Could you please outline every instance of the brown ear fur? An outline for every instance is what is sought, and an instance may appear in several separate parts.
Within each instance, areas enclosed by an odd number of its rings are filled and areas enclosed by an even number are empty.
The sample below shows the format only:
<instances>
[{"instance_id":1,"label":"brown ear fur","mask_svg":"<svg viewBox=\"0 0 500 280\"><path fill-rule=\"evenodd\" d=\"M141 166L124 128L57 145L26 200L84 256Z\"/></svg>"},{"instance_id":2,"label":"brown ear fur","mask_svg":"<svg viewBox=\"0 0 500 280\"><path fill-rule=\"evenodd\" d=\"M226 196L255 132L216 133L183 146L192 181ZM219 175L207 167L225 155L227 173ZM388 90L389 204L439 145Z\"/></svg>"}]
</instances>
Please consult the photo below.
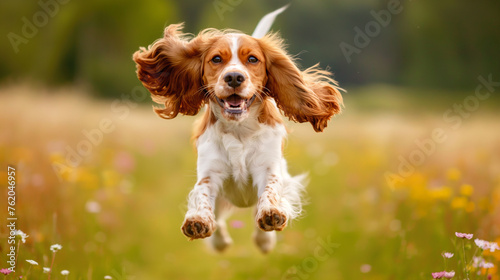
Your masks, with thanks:
<instances>
[{"instance_id":1,"label":"brown ear fur","mask_svg":"<svg viewBox=\"0 0 500 280\"><path fill-rule=\"evenodd\" d=\"M203 46L201 38L196 37L190 40L185 39L186 36L180 32L184 24L174 24L167 27L164 32L164 37L156 41L146 49L141 46L140 50L134 53L133 58L137 65L137 75L139 79L152 95L152 99L157 103L165 105L165 108L154 108L155 112L162 118L169 119L176 117L179 113L187 115L194 115L198 113L204 102L204 93L201 88L202 84L202 62Z\"/></svg>"},{"instance_id":2,"label":"brown ear fur","mask_svg":"<svg viewBox=\"0 0 500 280\"><path fill-rule=\"evenodd\" d=\"M331 73L327 71L319 69L317 65L313 66L302 72L298 68L286 52L284 51L283 40L275 34L270 34L259 40L260 44L266 58L266 64L268 75L268 80L266 85L269 95L275 99L278 107L282 111L284 115L297 122L310 122L316 132L321 132L327 125L328 120L335 114L340 113L343 105L341 90L338 86L337 82L330 78Z\"/></svg>"}]
</instances>

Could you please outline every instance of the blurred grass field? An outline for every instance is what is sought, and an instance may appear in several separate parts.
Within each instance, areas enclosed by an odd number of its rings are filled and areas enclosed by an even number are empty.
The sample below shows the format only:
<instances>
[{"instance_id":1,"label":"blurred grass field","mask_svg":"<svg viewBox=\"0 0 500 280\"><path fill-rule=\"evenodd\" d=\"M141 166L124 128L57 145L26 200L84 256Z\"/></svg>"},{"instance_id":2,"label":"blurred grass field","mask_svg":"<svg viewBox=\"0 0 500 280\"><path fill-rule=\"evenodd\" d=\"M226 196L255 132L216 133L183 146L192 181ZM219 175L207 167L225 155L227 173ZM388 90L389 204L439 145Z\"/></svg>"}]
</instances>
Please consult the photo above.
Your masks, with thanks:
<instances>
[{"instance_id":1,"label":"blurred grass field","mask_svg":"<svg viewBox=\"0 0 500 280\"><path fill-rule=\"evenodd\" d=\"M443 113L464 100L470 93L442 94L438 91L409 94L412 90L381 85L350 90L345 96L346 111L332 120L324 133L315 133L308 124L288 124L291 131L284 151L292 174L309 172L310 183L307 189L308 204L304 216L280 233L277 248L269 255L261 255L251 241L253 226L252 210L238 209L229 220L229 229L235 244L222 254L211 252L202 241L189 242L179 230L184 217L186 198L196 180L196 152L189 140L194 117L181 117L169 121L158 118L152 111L150 104L123 103L128 110L117 113L112 109L112 100L95 100L82 90L67 88L41 90L34 86L4 86L0 89L0 182L3 187L7 181L7 163L17 168L16 209L17 227L30 236L20 245L16 273L8 275L6 279L47 279L41 267L50 267L52 258L50 244L61 244L63 248L56 254L51 279L134 279L432 279L431 272L444 270L442 251L454 252L455 256L449 260L447 270L455 270L459 279L464 278L455 232L474 233L474 238L500 242L500 150L499 99L494 96L483 102L455 130L443 118ZM414 142L428 139L435 128L443 128L447 137L443 143L435 143L435 151L398 183L391 187L384 176L389 172L397 174L401 157L408 158L418 148ZM83 132L96 130L105 119L111 132L102 134L102 141L90 147L88 154L81 157L76 168L61 169L69 150L76 149L87 139ZM483 253L496 266L487 271L469 266L473 279L487 279L487 273L497 280L500 252ZM1 226L1 268L6 267L7 239L9 232ZM6 222L7 191L0 193L0 220ZM466 258L471 259L475 245L466 248ZM324 242L338 244L327 251ZM39 265L31 267L27 259L38 261ZM62 269L70 271L67 278L59 273Z\"/></svg>"}]
</instances>

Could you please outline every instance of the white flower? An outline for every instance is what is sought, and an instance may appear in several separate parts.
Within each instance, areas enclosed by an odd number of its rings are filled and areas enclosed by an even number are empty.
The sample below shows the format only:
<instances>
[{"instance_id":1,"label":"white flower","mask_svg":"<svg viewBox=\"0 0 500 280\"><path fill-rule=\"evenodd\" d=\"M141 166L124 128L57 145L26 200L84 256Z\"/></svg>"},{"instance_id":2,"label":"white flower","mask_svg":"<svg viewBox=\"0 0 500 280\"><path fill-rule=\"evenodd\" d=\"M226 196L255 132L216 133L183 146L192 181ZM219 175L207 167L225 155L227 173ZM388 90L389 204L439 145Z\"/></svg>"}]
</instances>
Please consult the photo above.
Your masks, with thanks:
<instances>
[{"instance_id":1,"label":"white flower","mask_svg":"<svg viewBox=\"0 0 500 280\"><path fill-rule=\"evenodd\" d=\"M493 268L495 264L487 262L481 257L473 257L473 267L480 268L484 268L486 269Z\"/></svg>"},{"instance_id":2,"label":"white flower","mask_svg":"<svg viewBox=\"0 0 500 280\"><path fill-rule=\"evenodd\" d=\"M16 235L20 236L22 243L25 243L26 242L26 238L29 237L27 234L20 230L17 230L16 233Z\"/></svg>"},{"instance_id":3,"label":"white flower","mask_svg":"<svg viewBox=\"0 0 500 280\"><path fill-rule=\"evenodd\" d=\"M87 201L86 205L85 203L85 207L87 211L87 212L92 213L99 213L101 210L101 206L98 202L94 201Z\"/></svg>"},{"instance_id":4,"label":"white flower","mask_svg":"<svg viewBox=\"0 0 500 280\"><path fill-rule=\"evenodd\" d=\"M453 257L454 255L453 253L447 252L443 252L442 255L444 258L448 258L448 259Z\"/></svg>"},{"instance_id":5,"label":"white flower","mask_svg":"<svg viewBox=\"0 0 500 280\"><path fill-rule=\"evenodd\" d=\"M479 257L473 256L473 264L472 264L474 268L480 267L480 264L484 262L483 258L481 257Z\"/></svg>"},{"instance_id":6,"label":"white flower","mask_svg":"<svg viewBox=\"0 0 500 280\"><path fill-rule=\"evenodd\" d=\"M495 252L493 251L498 250L500 251L500 245L499 247L498 243L494 242L490 242L490 252Z\"/></svg>"},{"instance_id":7,"label":"white flower","mask_svg":"<svg viewBox=\"0 0 500 280\"><path fill-rule=\"evenodd\" d=\"M480 248L484 250L486 246L486 243L487 241L479 239L475 239L474 241L476 245Z\"/></svg>"},{"instance_id":8,"label":"white flower","mask_svg":"<svg viewBox=\"0 0 500 280\"><path fill-rule=\"evenodd\" d=\"M38 263L36 261L32 260L25 260L32 265L38 265Z\"/></svg>"},{"instance_id":9,"label":"white flower","mask_svg":"<svg viewBox=\"0 0 500 280\"><path fill-rule=\"evenodd\" d=\"M494 266L494 264L493 263L485 262L482 264L482 267L486 269L493 268Z\"/></svg>"},{"instance_id":10,"label":"white flower","mask_svg":"<svg viewBox=\"0 0 500 280\"><path fill-rule=\"evenodd\" d=\"M455 275L455 271L452 271L448 272L444 271L444 277L450 279L454 277Z\"/></svg>"},{"instance_id":11,"label":"white flower","mask_svg":"<svg viewBox=\"0 0 500 280\"><path fill-rule=\"evenodd\" d=\"M70 272L67 270L62 270L61 273L61 275L69 275Z\"/></svg>"},{"instance_id":12,"label":"white flower","mask_svg":"<svg viewBox=\"0 0 500 280\"><path fill-rule=\"evenodd\" d=\"M51 269L47 267L43 267L43 271L44 273L48 273L52 270Z\"/></svg>"},{"instance_id":13,"label":"white flower","mask_svg":"<svg viewBox=\"0 0 500 280\"><path fill-rule=\"evenodd\" d=\"M53 252L57 252L57 251L62 249L62 246L59 244L55 244L50 246L50 250Z\"/></svg>"},{"instance_id":14,"label":"white flower","mask_svg":"<svg viewBox=\"0 0 500 280\"><path fill-rule=\"evenodd\" d=\"M108 279L106 280L112 279L112 277L107 275L103 277L105 278L103 279Z\"/></svg>"},{"instance_id":15,"label":"white flower","mask_svg":"<svg viewBox=\"0 0 500 280\"><path fill-rule=\"evenodd\" d=\"M474 241L478 247L482 249L483 250L490 250L490 252L495 252L496 250L500 250L498 243L494 242L490 242L483 240L479 239L475 239Z\"/></svg>"}]
</instances>

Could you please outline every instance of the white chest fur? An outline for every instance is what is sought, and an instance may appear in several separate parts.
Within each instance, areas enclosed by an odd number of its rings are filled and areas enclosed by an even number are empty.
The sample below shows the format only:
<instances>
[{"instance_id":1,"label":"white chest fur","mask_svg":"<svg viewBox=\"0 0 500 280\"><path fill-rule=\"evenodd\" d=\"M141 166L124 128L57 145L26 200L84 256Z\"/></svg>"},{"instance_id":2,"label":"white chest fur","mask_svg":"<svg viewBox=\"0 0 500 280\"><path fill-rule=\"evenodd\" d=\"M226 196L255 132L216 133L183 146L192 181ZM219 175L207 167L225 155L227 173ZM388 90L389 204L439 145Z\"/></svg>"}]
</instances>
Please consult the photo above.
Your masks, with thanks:
<instances>
[{"instance_id":1,"label":"white chest fur","mask_svg":"<svg viewBox=\"0 0 500 280\"><path fill-rule=\"evenodd\" d=\"M214 125L210 126L198 140L198 171L199 177L210 176L221 188L223 195L237 207L247 207L256 203L259 194L257 186L267 181L266 177L270 169L281 171L282 158L281 145L287 131L282 125L270 126L262 124L255 120L248 119L243 122L233 122L217 121Z\"/></svg>"}]
</instances>

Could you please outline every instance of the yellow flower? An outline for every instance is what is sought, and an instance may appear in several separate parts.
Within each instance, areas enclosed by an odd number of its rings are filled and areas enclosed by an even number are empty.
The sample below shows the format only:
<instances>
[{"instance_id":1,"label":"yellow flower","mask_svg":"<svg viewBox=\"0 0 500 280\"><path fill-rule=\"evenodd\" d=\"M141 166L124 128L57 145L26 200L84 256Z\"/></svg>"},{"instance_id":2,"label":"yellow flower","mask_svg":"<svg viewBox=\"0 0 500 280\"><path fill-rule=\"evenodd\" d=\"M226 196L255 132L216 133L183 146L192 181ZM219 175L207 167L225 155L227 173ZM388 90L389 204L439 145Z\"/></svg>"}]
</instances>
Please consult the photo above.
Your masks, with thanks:
<instances>
[{"instance_id":1,"label":"yellow flower","mask_svg":"<svg viewBox=\"0 0 500 280\"><path fill-rule=\"evenodd\" d=\"M465 184L460 187L460 194L464 196L471 196L474 190L474 189L471 185Z\"/></svg>"},{"instance_id":2,"label":"yellow flower","mask_svg":"<svg viewBox=\"0 0 500 280\"><path fill-rule=\"evenodd\" d=\"M461 174L459 170L455 168L454 168L447 170L447 179L451 181L457 181L461 178Z\"/></svg>"},{"instance_id":3,"label":"yellow flower","mask_svg":"<svg viewBox=\"0 0 500 280\"><path fill-rule=\"evenodd\" d=\"M479 208L482 210L490 211L492 207L491 206L489 198L481 198L479 201Z\"/></svg>"},{"instance_id":4,"label":"yellow flower","mask_svg":"<svg viewBox=\"0 0 500 280\"><path fill-rule=\"evenodd\" d=\"M72 167L66 163L64 156L60 153L54 153L50 155L50 159L53 170L56 172L57 177L61 180L68 182L74 182L76 177L77 177L78 173L77 169Z\"/></svg>"},{"instance_id":5,"label":"yellow flower","mask_svg":"<svg viewBox=\"0 0 500 280\"><path fill-rule=\"evenodd\" d=\"M452 191L450 187L445 186L435 189L431 189L429 190L429 194L431 197L432 198L436 200L447 200L451 197Z\"/></svg>"},{"instance_id":6,"label":"yellow flower","mask_svg":"<svg viewBox=\"0 0 500 280\"><path fill-rule=\"evenodd\" d=\"M95 174L95 173L85 168L80 168L79 170L78 168L77 176L76 180L81 184L81 186L87 189L94 189L99 187L99 179Z\"/></svg>"},{"instance_id":7,"label":"yellow flower","mask_svg":"<svg viewBox=\"0 0 500 280\"><path fill-rule=\"evenodd\" d=\"M475 207L475 206L474 202L470 201L469 201L466 206L465 209L465 211L469 213L474 211Z\"/></svg>"},{"instance_id":8,"label":"yellow flower","mask_svg":"<svg viewBox=\"0 0 500 280\"><path fill-rule=\"evenodd\" d=\"M113 170L105 170L102 172L102 176L103 184L105 187L114 187L118 185L120 181L120 175L116 172Z\"/></svg>"},{"instance_id":9,"label":"yellow flower","mask_svg":"<svg viewBox=\"0 0 500 280\"><path fill-rule=\"evenodd\" d=\"M468 202L466 197L456 197L452 200L451 205L451 207L454 209L464 209L468 206L467 205Z\"/></svg>"}]
</instances>

